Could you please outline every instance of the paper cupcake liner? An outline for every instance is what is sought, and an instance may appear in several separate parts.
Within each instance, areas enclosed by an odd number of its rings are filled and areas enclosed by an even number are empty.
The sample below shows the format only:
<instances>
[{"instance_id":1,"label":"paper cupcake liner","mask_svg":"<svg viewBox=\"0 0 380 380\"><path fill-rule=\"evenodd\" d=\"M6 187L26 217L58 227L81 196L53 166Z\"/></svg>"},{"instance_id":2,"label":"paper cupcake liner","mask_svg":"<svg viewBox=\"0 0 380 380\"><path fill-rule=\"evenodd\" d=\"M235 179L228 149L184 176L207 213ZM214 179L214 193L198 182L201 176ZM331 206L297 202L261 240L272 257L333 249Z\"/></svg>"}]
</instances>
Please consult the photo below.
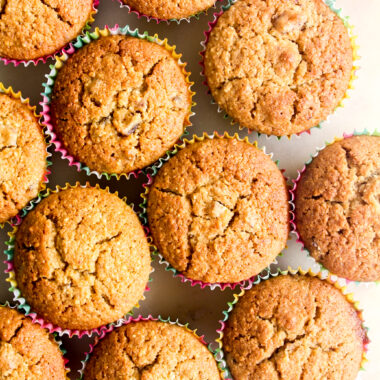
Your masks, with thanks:
<instances>
[{"instance_id":1,"label":"paper cupcake liner","mask_svg":"<svg viewBox=\"0 0 380 380\"><path fill-rule=\"evenodd\" d=\"M64 347L63 344L63 343L59 338L57 334L53 333L49 333L53 338L61 352L63 357L64 365L66 373L66 379L69 379L68 374L70 371L70 369L67 364L68 364L69 361L68 360L65 356L67 352ZM0 307L6 307L17 310L17 306L16 305L12 305L7 301L4 303L0 303ZM22 313L22 314L26 315L23 313ZM30 318L27 316L26 316L26 317Z\"/></svg>"},{"instance_id":2,"label":"paper cupcake liner","mask_svg":"<svg viewBox=\"0 0 380 380\"><path fill-rule=\"evenodd\" d=\"M15 240L18 227L16 224L8 234L10 239L5 243L8 247L4 252L7 258L4 262L6 264L6 268L5 272L8 276L6 281L10 283L10 288L8 289L13 295L13 299L17 304L17 309L27 316L31 318L33 322L40 325L51 333L56 333L60 336L67 335L70 337L76 336L79 338L86 336L90 337L94 334L100 335L111 326L118 323L134 313L134 311L140 307L140 303L146 299L145 293L150 290L149 285L152 281L151 275L154 271L153 266L149 278L143 297L139 301L123 318L97 328L87 330L69 329L65 329L58 326L45 320L37 314L27 302L18 287L14 269L13 259L14 255ZM58 186L54 189L49 188L38 196L31 207L25 215L30 211L45 198L51 194L60 192L68 189L92 187L89 183L82 185L78 182L74 186L67 183L64 187ZM110 193L118 196L118 192L112 193L108 187L103 188L97 183L94 187L97 189L104 190ZM134 204L127 204L133 209L134 209ZM126 203L126 196L122 200Z\"/></svg>"},{"instance_id":3,"label":"paper cupcake liner","mask_svg":"<svg viewBox=\"0 0 380 380\"><path fill-rule=\"evenodd\" d=\"M203 14L207 15L209 10L214 9L216 9L218 1L219 2L224 0L215 0L215 1L214 5L207 9L196 13L187 17L182 18L178 19L172 18L174 19L162 19L141 13L132 7L128 5L123 3L122 0L116 0L120 3L120 8L126 8L129 14L133 14L137 16L138 19L143 18L148 22L152 21L158 24L162 22L164 22L169 25L171 21L172 22L176 22L179 26L179 24L184 21L190 23L191 20L195 18L195 19L199 20L200 16Z\"/></svg>"},{"instance_id":4,"label":"paper cupcake liner","mask_svg":"<svg viewBox=\"0 0 380 380\"><path fill-rule=\"evenodd\" d=\"M300 266L298 269L293 269L289 268L286 270L277 269L270 273L268 277L264 281L268 279L287 274L296 275L294 274L306 275L316 277L333 285L343 294L348 302L353 306L356 311L358 316L362 323L362 327L365 333L363 344L363 352L360 371L364 370L365 365L368 360L367 357L368 347L370 340L368 337L368 329L365 325L363 317L363 310L359 308L359 303L355 301L352 293L348 293L346 288L338 277L331 274L326 270L323 270L316 273L313 272L309 269L308 271L302 270ZM233 301L227 303L227 309L223 313L223 319L219 320L220 328L216 331L220 336L216 339L217 347L216 351L220 355L223 365L227 369L228 379L233 379L233 378L228 368L223 350L223 339L225 326L235 305L244 294L246 291L251 289L260 282L260 280L255 283L250 283L245 287L241 289L240 293L235 293Z\"/></svg>"},{"instance_id":5,"label":"paper cupcake liner","mask_svg":"<svg viewBox=\"0 0 380 380\"><path fill-rule=\"evenodd\" d=\"M216 360L220 374L222 379L225 379L227 372L224 366L224 362L221 360L219 352L216 352L211 346L211 344L207 345L206 341L204 339L204 335L197 335L197 329L192 330L189 326L189 323L184 324L180 323L178 319L173 321L169 318L164 318L159 315L156 317L154 317L150 314L146 318L140 315L135 318L131 317L127 319L121 320L108 327L108 329L103 331L100 336L95 338L94 344L90 344L89 352L84 353L86 356L84 360L81 361L83 367L79 370L81 377L80 375L80 380L82 380L84 375L84 370L87 363L95 347L99 342L102 339L116 328L135 322L146 321L158 321L185 328L185 329L193 334L202 344L206 346Z\"/></svg>"},{"instance_id":6,"label":"paper cupcake liner","mask_svg":"<svg viewBox=\"0 0 380 380\"><path fill-rule=\"evenodd\" d=\"M219 18L222 14L231 8L238 0L228 0L228 4L222 7L221 12L214 13L212 22L208 22L208 29L203 33L205 38L201 43L202 49L200 53L201 57L201 61L199 63L202 68L200 75L204 78L202 83L207 87L206 94L211 95L211 103L217 107L217 112L222 114L224 119L229 120L231 126L237 125L240 130L246 130L249 134L253 132L257 133L259 137L263 135L269 138L273 137L279 139L286 137L290 139L293 135L298 137L303 134L311 134L311 130L315 128L319 129L329 123L331 117L338 108L344 107L345 103L344 101L349 98L351 93L355 89L353 84L357 77L357 73L360 68L357 64L357 61L361 58L358 54L357 36L354 32L354 26L349 21L349 16L342 16L342 9L335 7L336 0L323 0L328 7L341 19L349 34L353 55L353 64L349 83L345 94L331 114L329 114L325 120L307 130L298 133L285 136L268 135L249 128L242 125L232 117L216 102L211 93L211 89L208 85L207 78L205 74L205 66L204 61L207 44L211 33Z\"/></svg>"},{"instance_id":7,"label":"paper cupcake liner","mask_svg":"<svg viewBox=\"0 0 380 380\"><path fill-rule=\"evenodd\" d=\"M117 24L111 28L107 26L103 29L96 28L94 32L87 32L83 35L78 37L72 44L72 50L66 51L61 55L55 57L56 61L53 65L50 65L51 72L46 75L47 81L43 84L44 90L42 94L43 99L40 103L42 110L43 124L46 128L56 152L59 152L62 158L68 160L69 166L75 166L78 172L83 171L88 175L95 175L99 180L103 177L108 180L113 177L119 179L124 176L127 180L132 176L136 178L142 171L142 169L135 170L128 173L109 173L92 170L89 167L75 159L67 150L59 139L54 131L54 127L51 123L50 110L51 97L53 92L54 83L59 71L70 57L73 54L84 46L102 37L113 35L123 35L135 37L156 43L170 52L172 56L180 67L185 77L189 92L192 100L195 94L191 89L194 83L190 81L190 73L185 68L187 64L181 61L182 54L177 54L175 50L176 46L169 45L167 39L161 40L157 34L150 36L147 31L140 35L138 28L131 30L128 25L121 29ZM189 114L185 119L183 135L186 135L186 128L192 125L190 119L195 113L191 110L195 104L193 100L189 110Z\"/></svg>"},{"instance_id":8,"label":"paper cupcake liner","mask_svg":"<svg viewBox=\"0 0 380 380\"><path fill-rule=\"evenodd\" d=\"M0 59L5 65L12 64L16 67L22 64L26 67L32 64L36 67L39 62L45 63L51 58L58 54L69 54L74 49L71 41L63 47L59 49L54 53L41 57L29 60L21 60L8 58L4 57L0 57ZM98 11L97 7L98 7L100 0L93 0L92 12L91 12L87 21L85 25L79 34L83 34L87 31L91 29L91 25L95 20L94 18Z\"/></svg>"},{"instance_id":9,"label":"paper cupcake liner","mask_svg":"<svg viewBox=\"0 0 380 380\"><path fill-rule=\"evenodd\" d=\"M15 99L20 100L22 104L26 105L29 110L33 113L44 135L44 139L46 144L46 168L39 186L40 186L37 197L38 197L40 193L46 189L46 185L49 181L48 177L51 173L48 167L52 165L51 158L51 154L49 151L51 144L45 128L41 122L41 115L36 113L36 106L31 106L28 98L23 98L20 91L16 93L10 85L7 89L0 81L0 93L3 93ZM34 207L35 199L29 201L27 205L19 211L20 212L5 223L0 223L0 229L4 227L6 223L12 226L20 224L22 218L28 211Z\"/></svg>"},{"instance_id":10,"label":"paper cupcake liner","mask_svg":"<svg viewBox=\"0 0 380 380\"><path fill-rule=\"evenodd\" d=\"M146 190L141 194L142 202L140 205L141 210L140 218L145 229L151 249L153 257L158 257L159 263L166 266L165 270L172 272L173 277L177 277L184 283L189 283L191 287L198 286L203 290L206 286L212 290L218 288L223 291L227 288L233 289L237 286L241 287L245 286L247 282L254 282L262 278L267 278L271 265L278 263L276 259L259 273L253 276L249 279L234 283L229 282L225 283L210 283L199 280L194 280L187 277L171 265L162 255L155 244L148 224L147 209L147 204L150 187L153 183L153 179L156 175L161 167L182 149L194 143L206 140L227 138L228 139L236 139L239 141L243 141L258 148L257 140L253 143L250 142L247 137L241 139L237 133L231 136L226 131L223 135L219 135L216 131L211 136L204 132L201 137L194 135L190 140L185 138L180 145L176 144L172 151L168 151L166 155L158 160L155 164L145 169L145 174L147 177L147 182L143 186ZM273 159L273 153L267 153L264 145L260 150L266 155ZM279 166L279 162L275 161L276 165ZM280 169L283 175L284 175L284 170ZM284 176L285 180L288 179Z\"/></svg>"},{"instance_id":11,"label":"paper cupcake liner","mask_svg":"<svg viewBox=\"0 0 380 380\"><path fill-rule=\"evenodd\" d=\"M301 238L297 228L297 223L295 209L295 201L297 188L302 176L306 170L313 160L315 158L319 155L319 151L320 152L328 146L334 143L353 136L367 135L374 136L380 136L380 132L376 129L372 133L366 129L360 132L355 130L354 132L348 134L344 133L342 137L336 138L331 142L325 142L324 146L320 148L317 147L316 152L310 156L309 160L305 164L301 170L297 170L297 177L292 180L292 186L290 190L290 213L291 217L290 221L291 229L291 233L295 234L297 243L301 244L302 250L306 252L308 257L310 257L316 264L320 266L321 270L329 270L322 265L322 264L318 262L311 256L309 251L307 250L303 241ZM363 282L355 281L344 279L348 285L349 283L362 284L369 284L372 282ZM335 273L334 276L339 277ZM379 283L379 280L374 282Z\"/></svg>"}]
</instances>

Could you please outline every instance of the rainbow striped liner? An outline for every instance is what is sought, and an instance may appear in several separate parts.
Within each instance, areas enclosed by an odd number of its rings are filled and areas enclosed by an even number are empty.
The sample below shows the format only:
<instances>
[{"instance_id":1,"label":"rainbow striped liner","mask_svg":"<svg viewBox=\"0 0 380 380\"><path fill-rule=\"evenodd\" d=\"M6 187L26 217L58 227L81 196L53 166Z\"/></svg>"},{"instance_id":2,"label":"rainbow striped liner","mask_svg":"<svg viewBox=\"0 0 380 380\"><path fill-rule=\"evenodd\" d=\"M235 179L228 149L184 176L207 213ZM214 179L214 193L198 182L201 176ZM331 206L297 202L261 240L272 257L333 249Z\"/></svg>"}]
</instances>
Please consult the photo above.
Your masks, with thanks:
<instances>
[{"instance_id":1,"label":"rainbow striped liner","mask_svg":"<svg viewBox=\"0 0 380 380\"><path fill-rule=\"evenodd\" d=\"M64 329L47 321L46 321L34 312L18 288L13 262L16 234L19 226L13 226L13 230L8 233L10 239L5 244L7 245L8 249L4 251L7 258L4 262L6 266L5 274L9 277L5 280L10 283L10 288L8 289L13 295L13 299L17 304L17 309L27 316L31 318L33 322L38 324L47 329L51 333L56 333L60 336L66 335L70 337L76 336L79 338L86 336L90 337L94 334L100 335L113 325L118 323L123 320L123 318L118 321L89 330L80 330ZM32 210L35 206L52 193L57 193L61 191L80 187L84 188L92 186L88 183L81 185L78 181L74 186L67 183L64 187L58 186L54 189L48 189L39 195L28 212ZM140 307L139 303L127 313L125 317L132 315L136 309ZM111 193L108 187L104 189L97 183L94 188L107 191L107 192ZM150 277L144 293L150 290L149 283L153 281L150 275ZM145 300L145 293L144 295L140 302ZM129 204L130 207L134 208L134 204ZM151 275L155 269L153 267L151 273ZM118 195L117 191L112 194ZM126 198L121 198L126 202Z\"/></svg>"},{"instance_id":2,"label":"rainbow striped liner","mask_svg":"<svg viewBox=\"0 0 380 380\"><path fill-rule=\"evenodd\" d=\"M326 270L314 273L310 270L306 271L300 267L297 269L293 269L289 268L286 270L277 269L270 273L268 277L265 280L283 275L293 275L297 274L302 275L306 275L316 277L333 285L342 292L346 299L355 309L359 318L362 322L362 326L366 334L363 343L363 354L360 371L364 370L365 365L367 361L367 354L370 341L367 334L369 329L364 325L363 312L359 307L359 303L355 301L352 293L347 293L346 287L341 284L341 281L338 277L331 274ZM251 282L245 287L241 289L240 293L235 293L233 301L229 302L227 309L223 313L223 319L219 320L220 327L216 332L220 335L216 340L218 347L215 351L221 355L224 366L228 372L228 379L234 379L228 369L224 356L223 349L223 342L224 330L230 314L235 306L246 291L252 288L261 281L255 283ZM359 376L357 380L359 380L360 374Z\"/></svg>"},{"instance_id":3,"label":"rainbow striped liner","mask_svg":"<svg viewBox=\"0 0 380 380\"><path fill-rule=\"evenodd\" d=\"M103 339L107 334L120 327L132 323L144 321L158 321L172 325L176 325L185 329L194 335L203 345L207 346L210 351L214 357L217 363L220 374L222 379L226 379L227 374L227 370L224 366L224 362L220 358L220 354L213 349L211 344L207 345L206 341L204 339L204 335L198 335L196 329L194 330L189 327L189 323L184 324L180 323L177 318L174 322L169 318L164 318L159 315L156 318L149 314L146 318L140 315L134 318L132 316L127 319L121 320L116 323L112 325L106 330L101 333L100 336L95 338L95 343L90 345L89 352L85 353L86 357L82 362L82 367L80 371L80 380L83 380L84 372L85 367L95 347L101 339Z\"/></svg>"},{"instance_id":4,"label":"rainbow striped liner","mask_svg":"<svg viewBox=\"0 0 380 380\"><path fill-rule=\"evenodd\" d=\"M159 252L153 241L148 224L147 209L147 202L149 194L149 190L154 180L154 179L160 168L182 149L191 144L209 139L221 139L225 138L230 139L236 139L240 141L243 141L258 148L257 142L251 143L246 136L243 140L237 133L231 136L226 131L222 136L215 132L211 135L205 133L200 137L194 135L189 141L186 137L180 145L176 144L173 150L169 152L163 157L158 160L154 165L145 169L145 173L148 179L144 185L145 191L141 194L142 202L140 205L142 211L140 215L141 220L146 232L153 256L159 258L159 263L166 266L165 270L172 272L173 277L178 277L183 283L188 282L192 287L199 285L203 290L206 286L212 290L216 288L222 290L229 288L233 289L238 286L241 287L245 286L246 282L255 282L268 278L270 270L270 266L277 263L276 259L274 262L250 279L235 283L209 283L198 280L193 280L187 277L173 267ZM265 147L261 147L261 151L272 159L274 155L271 153L267 153ZM280 164L276 161L277 166ZM280 171L284 174L284 170Z\"/></svg>"},{"instance_id":5,"label":"rainbow striped liner","mask_svg":"<svg viewBox=\"0 0 380 380\"><path fill-rule=\"evenodd\" d=\"M71 41L69 44L52 54L34 59L28 60L23 60L11 59L3 57L0 57L0 59L5 65L12 64L16 67L22 64L26 67L32 64L35 66L41 62L44 64L51 58L55 58L55 55L69 53L73 48ZM94 18L98 11L99 0L93 0L92 12L91 12L87 21L84 27L80 33L83 34L87 31L91 29L91 24L96 20Z\"/></svg>"},{"instance_id":6,"label":"rainbow striped liner","mask_svg":"<svg viewBox=\"0 0 380 380\"><path fill-rule=\"evenodd\" d=\"M43 124L46 128L56 152L59 152L62 158L67 160L70 166L76 167L77 171L83 171L88 175L95 175L99 180L103 177L109 180L115 177L118 181L122 176L128 179L132 176L136 178L143 171L139 170L121 174L100 172L92 170L84 164L78 161L72 156L69 153L64 146L59 140L54 130L54 126L51 124L50 107L54 84L59 71L70 57L78 50L96 40L102 37L113 35L122 35L135 37L156 43L169 51L180 67L185 77L192 100L195 93L191 89L194 83L190 81L190 73L185 68L187 64L181 61L182 55L176 53L176 46L169 45L167 39L161 40L157 35L151 36L146 32L140 34L138 29L131 30L128 25L122 28L117 25L111 28L107 26L103 29L96 28L94 32L86 32L84 36L80 36L72 44L72 48L61 55L55 57L56 60L54 64L50 66L51 72L46 75L47 81L43 84L44 90L42 94L43 99L41 103L42 111ZM192 125L190 119L194 114L192 108L196 105L193 101L189 110L189 114L185 121L185 131L183 136L187 135L186 128Z\"/></svg>"},{"instance_id":7,"label":"rainbow striped liner","mask_svg":"<svg viewBox=\"0 0 380 380\"><path fill-rule=\"evenodd\" d=\"M40 193L46 189L46 185L49 181L48 176L52 173L48 167L52 165L51 158L52 154L48 151L51 145L46 129L41 122L41 115L36 113L36 106L31 106L28 98L23 98L20 90L17 94L10 85L7 89L0 81L0 93L4 93L13 98L21 101L21 103L27 106L30 111L32 111L44 134L44 138L46 143L46 169L41 180L40 185L39 193L37 196L37 200ZM1 224L0 222L0 229L4 227L6 223L10 224L12 226L20 224L22 218L26 215L28 211L34 207L35 199L29 202L17 215L5 223Z\"/></svg>"},{"instance_id":8,"label":"rainbow striped liner","mask_svg":"<svg viewBox=\"0 0 380 380\"><path fill-rule=\"evenodd\" d=\"M318 156L319 152L328 146L334 143L353 136L367 135L376 136L380 136L380 131L376 130L372 133L366 129L361 132L355 131L353 133L343 134L343 137L337 138L336 136L332 142L326 142L322 148L317 148L316 152L312 155L311 155L309 160L307 161L302 169L297 171L297 177L291 181L293 185L290 191L291 218L290 222L291 226L291 232L295 234L296 238L296 242L302 244L302 250L306 252L309 257L318 265L320 266L321 270L327 270L323 265L315 261L315 260L310 254L308 250L306 249L304 244L297 229L297 224L295 210L295 200L297 188L302 176L306 170L308 165ZM354 282L357 284L363 284L363 282L353 281L346 279L344 280L348 283Z\"/></svg>"},{"instance_id":9,"label":"rainbow striped liner","mask_svg":"<svg viewBox=\"0 0 380 380\"><path fill-rule=\"evenodd\" d=\"M341 19L348 31L350 37L353 54L353 66L351 71L351 75L347 91L336 108L337 109L343 107L345 104L344 100L350 98L350 94L354 87L353 83L357 77L357 72L360 68L357 64L357 62L360 58L358 51L359 47L356 42L357 38L354 32L354 26L350 24L349 17L342 15L342 9L336 8L335 4L336 0L323 0L330 9L337 14L337 16ZM208 22L208 29L204 33L205 38L201 43L202 49L200 53L201 57L201 61L199 63L202 68L200 75L204 78L203 83L207 88L206 93L211 95L211 91L209 87L205 73L205 67L204 60L206 48L212 30L217 23L220 16L239 0L228 0L228 4L222 7L221 12L214 13L212 22ZM216 101L212 98L211 103L217 106L217 113L223 113L223 118L230 121L231 126L238 125L240 131L246 129L250 133L255 132L241 125L231 117L218 105ZM330 122L330 115L326 120L308 130L295 134L297 137L305 133L310 134L313 128L321 128ZM285 136L274 136L279 140ZM258 136L262 136L262 133L257 132ZM293 135L286 136L289 140ZM267 138L271 138L272 136L266 135Z\"/></svg>"}]
</instances>

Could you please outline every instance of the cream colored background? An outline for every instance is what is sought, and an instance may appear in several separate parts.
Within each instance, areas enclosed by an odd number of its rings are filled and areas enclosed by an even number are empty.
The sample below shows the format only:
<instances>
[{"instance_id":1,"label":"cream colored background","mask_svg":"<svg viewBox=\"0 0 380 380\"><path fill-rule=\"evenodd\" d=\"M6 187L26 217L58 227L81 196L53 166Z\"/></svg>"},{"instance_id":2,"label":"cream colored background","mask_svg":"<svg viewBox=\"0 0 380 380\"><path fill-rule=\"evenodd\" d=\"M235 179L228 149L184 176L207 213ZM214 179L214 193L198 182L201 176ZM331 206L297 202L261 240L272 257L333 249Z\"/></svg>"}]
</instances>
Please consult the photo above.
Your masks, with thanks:
<instances>
[{"instance_id":1,"label":"cream colored background","mask_svg":"<svg viewBox=\"0 0 380 380\"><path fill-rule=\"evenodd\" d=\"M344 7L344 15L349 15L357 33L361 56L359 78L355 83L356 88L343 109L339 109L322 129L313 129L311 135L305 134L299 137L279 140L262 136L258 139L260 147L265 145L269 151L274 152L274 158L280 160L280 166L285 169L288 176L294 178L310 155L326 141L331 141L334 137L357 130L380 128L380 97L378 92L380 87L380 36L378 25L380 14L380 0L338 0L336 5ZM118 24L122 26L128 24L132 27L138 27L141 31L148 30L151 34L158 33L161 38L168 37L170 43L177 45L177 51L183 53L192 73L192 80L196 82L194 88L197 92L195 109L196 115L192 120L194 126L188 131L200 135L203 131L238 132L242 137L246 134L233 127L216 111L216 107L210 104L210 98L199 74L200 70L199 61L200 42L203 38L203 32L207 27L207 22L212 19L212 11L208 16L202 15L199 20L193 19L190 24L183 22L179 25L173 23L169 25L149 23L144 19L138 20L135 15L129 15L125 9L120 9L117 1L101 0L95 25L101 26ZM147 295L147 299L142 303L140 312L145 315L149 313L166 317L179 318L183 322L188 322L210 341L216 337L215 330L219 326L218 321L222 316L221 311L226 308L226 302L232 299L231 290L219 291L202 290L198 287L191 288L188 284L182 284L179 279L174 279L156 262L153 277L152 289ZM365 372L360 373L360 378L366 380L380 380L380 286L364 284L360 285L351 284L349 288L365 310L364 314L372 342L370 346L369 361ZM41 99L40 94L45 74L49 71L48 64L16 68L0 64L0 79L6 86L11 85L17 90L21 90L24 96L29 96L33 104L37 104ZM57 155L54 155L50 185L73 183L78 180L82 183L89 179L82 173L78 173ZM292 239L280 262L283 267L292 266L308 268L314 264ZM118 190L121 195L127 195L130 200L137 203L142 180L100 181L103 186L109 185L112 190ZM83 340L63 338L74 371L73 378L85 351L88 347L88 338ZM8 285L1 274L0 285L0 302L11 299L8 289ZM6 237L5 231L0 231L0 243L3 250ZM249 137L252 141L258 137L253 132ZM93 175L89 180L93 184L98 181ZM6 269L2 263L0 269Z\"/></svg>"}]
</instances>

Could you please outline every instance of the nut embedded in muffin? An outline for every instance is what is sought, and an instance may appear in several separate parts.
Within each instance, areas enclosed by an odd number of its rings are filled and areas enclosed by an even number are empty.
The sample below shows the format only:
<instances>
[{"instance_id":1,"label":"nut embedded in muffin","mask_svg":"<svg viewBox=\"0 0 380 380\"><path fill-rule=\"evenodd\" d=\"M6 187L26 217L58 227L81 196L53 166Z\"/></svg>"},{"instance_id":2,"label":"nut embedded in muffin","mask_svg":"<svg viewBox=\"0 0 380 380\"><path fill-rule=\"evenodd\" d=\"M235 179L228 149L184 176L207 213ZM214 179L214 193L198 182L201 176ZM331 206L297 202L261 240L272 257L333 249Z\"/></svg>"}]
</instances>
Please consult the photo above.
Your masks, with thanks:
<instances>
[{"instance_id":1,"label":"nut embedded in muffin","mask_svg":"<svg viewBox=\"0 0 380 380\"><path fill-rule=\"evenodd\" d=\"M380 144L380 137L363 135L347 138L333 143L322 150L306 168L297 185L295 197L295 210L297 230L306 248L315 259L336 275L355 281L380 281Z\"/></svg>"},{"instance_id":2,"label":"nut embedded in muffin","mask_svg":"<svg viewBox=\"0 0 380 380\"><path fill-rule=\"evenodd\" d=\"M51 114L54 130L64 147L70 155L94 171L121 174L142 168L153 163L175 144L189 122L192 95L186 75L170 51L157 43L138 38L115 35L101 38L83 47L71 56L59 71L54 84L51 105Z\"/></svg>"},{"instance_id":3,"label":"nut embedded in muffin","mask_svg":"<svg viewBox=\"0 0 380 380\"><path fill-rule=\"evenodd\" d=\"M47 146L44 137L42 128L39 123L32 110L19 99L15 99L10 95L4 93L0 93L0 224L5 222L16 215L23 208L27 205L29 201L36 197L42 186L47 165Z\"/></svg>"},{"instance_id":4,"label":"nut embedded in muffin","mask_svg":"<svg viewBox=\"0 0 380 380\"><path fill-rule=\"evenodd\" d=\"M19 312L6 306L0 306L0 379L15 379L20 380L39 379L63 380L67 379L65 366L63 356L58 345L54 340L53 336L48 334L40 325L36 324Z\"/></svg>"},{"instance_id":5,"label":"nut embedded in muffin","mask_svg":"<svg viewBox=\"0 0 380 380\"><path fill-rule=\"evenodd\" d=\"M280 275L253 286L239 299L231 313L223 331L223 350L226 355L227 364L234 379L335 379L354 380L359 372L363 357L364 345L367 340L361 321L355 308L338 289L329 283L310 276L290 275Z\"/></svg>"},{"instance_id":6,"label":"nut embedded in muffin","mask_svg":"<svg viewBox=\"0 0 380 380\"><path fill-rule=\"evenodd\" d=\"M129 312L142 298L151 271L149 246L139 219L130 207L116 195L100 189L89 187L85 188L77 187L53 193L43 200L25 217L16 234L14 254L14 268L17 285L26 301L37 314L46 320L62 328L84 330L90 330L115 321Z\"/></svg>"},{"instance_id":7,"label":"nut embedded in muffin","mask_svg":"<svg viewBox=\"0 0 380 380\"><path fill-rule=\"evenodd\" d=\"M281 172L273 161L260 150L246 142L227 138L217 138L189 144L162 166L155 178L149 191L147 209L149 223L154 243L162 255L175 269L191 279L214 283L225 283L246 280L259 273L272 262L285 246L289 231L288 193L286 184Z\"/></svg>"},{"instance_id":8,"label":"nut embedded in muffin","mask_svg":"<svg viewBox=\"0 0 380 380\"><path fill-rule=\"evenodd\" d=\"M88 22L93 11L93 0L1 0L0 5L0 57L19 60L31 60L53 54L66 45L78 35Z\"/></svg>"},{"instance_id":9,"label":"nut embedded in muffin","mask_svg":"<svg viewBox=\"0 0 380 380\"><path fill-rule=\"evenodd\" d=\"M284 136L303 132L317 125L331 114L341 101L348 88L353 66L353 54L348 31L337 15L321 0L301 0L297 1L279 0L239 0L221 15L210 33L204 56L205 76L213 97L216 101L232 118L243 126L269 135Z\"/></svg>"},{"instance_id":10,"label":"nut embedded in muffin","mask_svg":"<svg viewBox=\"0 0 380 380\"><path fill-rule=\"evenodd\" d=\"M96 345L84 370L83 375L84 380L116 379L116 378L153 380L158 379L171 379L194 380L204 379L211 380L220 380L221 376L216 361L211 353L192 332L183 327L157 321L140 321L130 323L114 330Z\"/></svg>"}]
</instances>

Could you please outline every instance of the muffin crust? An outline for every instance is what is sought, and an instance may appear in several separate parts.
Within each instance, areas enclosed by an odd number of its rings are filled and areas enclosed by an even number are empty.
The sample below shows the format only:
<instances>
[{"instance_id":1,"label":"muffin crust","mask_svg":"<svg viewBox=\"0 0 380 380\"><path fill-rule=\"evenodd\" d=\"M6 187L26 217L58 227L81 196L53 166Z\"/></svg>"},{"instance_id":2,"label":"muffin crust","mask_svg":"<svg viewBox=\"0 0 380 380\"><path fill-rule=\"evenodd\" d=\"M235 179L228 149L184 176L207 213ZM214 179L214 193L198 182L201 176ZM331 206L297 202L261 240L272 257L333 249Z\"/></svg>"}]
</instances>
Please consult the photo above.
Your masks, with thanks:
<instances>
[{"instance_id":1,"label":"muffin crust","mask_svg":"<svg viewBox=\"0 0 380 380\"><path fill-rule=\"evenodd\" d=\"M54 85L51 107L52 124L58 136L70 154L93 170L111 173L125 173L142 168L154 162L168 150L179 139L188 123L191 104L191 95L188 84L181 68L168 50L156 43L137 38L116 35L107 37L102 37L78 50L65 64L59 72Z\"/></svg>"},{"instance_id":2,"label":"muffin crust","mask_svg":"<svg viewBox=\"0 0 380 380\"><path fill-rule=\"evenodd\" d=\"M338 106L348 87L352 68L353 55L348 31L335 13L321 0L240 0L222 15L211 32L205 53L205 74L214 99L232 118L243 126L265 134L281 136L299 133L319 124Z\"/></svg>"},{"instance_id":3,"label":"muffin crust","mask_svg":"<svg viewBox=\"0 0 380 380\"><path fill-rule=\"evenodd\" d=\"M18 99L4 93L0 93L0 223L4 223L16 215L21 209L25 207L30 200L36 197L43 181L43 177L46 171L47 147L44 138L42 129L32 111Z\"/></svg>"},{"instance_id":4,"label":"muffin crust","mask_svg":"<svg viewBox=\"0 0 380 380\"><path fill-rule=\"evenodd\" d=\"M273 261L286 244L289 230L288 195L285 180L274 162L260 150L246 142L225 138L217 138L191 144L181 150L162 167L156 177L148 195L148 219L154 242L165 259L176 269L192 279L207 282L239 282L257 274Z\"/></svg>"},{"instance_id":5,"label":"muffin crust","mask_svg":"<svg viewBox=\"0 0 380 380\"><path fill-rule=\"evenodd\" d=\"M211 353L192 333L181 327L167 323L152 321L141 321L128 324L113 331L96 345L84 371L84 380L131 379L153 380L158 379L206 380L220 380L221 376L214 358Z\"/></svg>"},{"instance_id":6,"label":"muffin crust","mask_svg":"<svg viewBox=\"0 0 380 380\"><path fill-rule=\"evenodd\" d=\"M327 282L308 276L281 275L256 285L243 295L235 306L227 322L223 338L223 348L227 358L227 363L235 379L296 380L306 379L321 380L327 379L336 380L354 380L358 373L362 359L365 334L356 311L339 290Z\"/></svg>"},{"instance_id":7,"label":"muffin crust","mask_svg":"<svg viewBox=\"0 0 380 380\"><path fill-rule=\"evenodd\" d=\"M54 53L63 47L78 35L84 27L89 18L92 11L93 0L0 0L0 56L11 59L24 60L36 59Z\"/></svg>"},{"instance_id":8,"label":"muffin crust","mask_svg":"<svg viewBox=\"0 0 380 380\"><path fill-rule=\"evenodd\" d=\"M137 217L130 207L117 196L106 191L90 187L84 188L79 187L52 194L41 202L25 217L16 235L14 262L16 278L19 289L34 311L48 321L63 328L84 330L92 329L119 319L131 310L143 296L151 268L149 247L142 227Z\"/></svg>"},{"instance_id":9,"label":"muffin crust","mask_svg":"<svg viewBox=\"0 0 380 380\"><path fill-rule=\"evenodd\" d=\"M356 281L380 281L380 205L379 201L380 191L380 137L370 136L355 136L333 143L322 150L306 169L297 186L295 203L296 207L296 221L298 232L307 249L314 258L335 274Z\"/></svg>"},{"instance_id":10,"label":"muffin crust","mask_svg":"<svg viewBox=\"0 0 380 380\"><path fill-rule=\"evenodd\" d=\"M218 0L122 0L123 4L129 5L132 9L137 11L142 14L160 19L180 19L189 17L207 9L213 5Z\"/></svg>"},{"instance_id":11,"label":"muffin crust","mask_svg":"<svg viewBox=\"0 0 380 380\"><path fill-rule=\"evenodd\" d=\"M66 379L66 371L62 354L57 344L51 336L37 324L33 324L31 320L15 310L4 306L0 306L0 380L41 380L45 379L58 380Z\"/></svg>"}]
</instances>

